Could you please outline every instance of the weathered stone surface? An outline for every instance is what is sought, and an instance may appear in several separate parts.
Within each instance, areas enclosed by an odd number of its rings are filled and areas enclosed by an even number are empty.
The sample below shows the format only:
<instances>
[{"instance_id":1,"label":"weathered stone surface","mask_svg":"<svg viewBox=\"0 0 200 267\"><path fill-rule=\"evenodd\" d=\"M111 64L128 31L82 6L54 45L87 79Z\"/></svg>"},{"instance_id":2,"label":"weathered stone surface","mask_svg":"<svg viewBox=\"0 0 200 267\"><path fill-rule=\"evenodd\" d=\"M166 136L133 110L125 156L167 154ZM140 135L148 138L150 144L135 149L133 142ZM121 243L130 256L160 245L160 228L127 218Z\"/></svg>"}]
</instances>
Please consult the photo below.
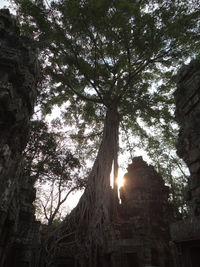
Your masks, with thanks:
<instances>
[{"instance_id":1,"label":"weathered stone surface","mask_svg":"<svg viewBox=\"0 0 200 267\"><path fill-rule=\"evenodd\" d=\"M34 239L34 231L38 232L38 225L35 221L32 203L35 193L29 179L23 175L23 161L22 152L25 147L27 142L30 116L32 115L36 96L36 88L38 77L38 70L36 52L32 44L27 38L20 35L19 30L14 19L6 8L0 11L0 266L34 266L29 264L23 255L24 252L22 248L27 244L31 245Z\"/></svg>"},{"instance_id":2,"label":"weathered stone surface","mask_svg":"<svg viewBox=\"0 0 200 267\"><path fill-rule=\"evenodd\" d=\"M164 185L164 181L158 174L153 167L148 165L141 157L136 157L128 168L128 172L124 177L124 187L120 189L121 203L119 210L120 218L118 223L114 223L112 231L108 232L108 238L106 251L107 255L110 255L110 262L108 266L113 267L127 267L131 266L140 267L152 266L167 267L172 266L169 244L169 223L172 218L172 211L168 202L169 192L168 187Z\"/></svg>"},{"instance_id":3,"label":"weathered stone surface","mask_svg":"<svg viewBox=\"0 0 200 267\"><path fill-rule=\"evenodd\" d=\"M171 236L174 243L174 251L176 266L179 267L199 267L200 239L200 161L200 60L194 60L188 65L183 67L180 71L178 75L177 89L175 93L176 107L176 119L180 127L180 131L177 144L177 153L187 164L191 173L188 183L189 190L187 196L187 200L190 207L190 213L189 217L182 221L180 221L171 225Z\"/></svg>"},{"instance_id":4,"label":"weathered stone surface","mask_svg":"<svg viewBox=\"0 0 200 267\"><path fill-rule=\"evenodd\" d=\"M200 99L200 63L198 60L194 60L187 66L183 67L179 73L178 78L177 89L175 93L176 105L176 119L180 126L180 131L178 140L177 145L177 151L178 155L184 159L188 166L191 174L189 185L190 195L194 197L191 198L191 204L192 209L191 211L193 215L199 215L194 211L197 209L196 205L198 205L196 201L193 200L200 197L197 187L199 187L200 175L200 101L196 99ZM185 108L188 112L184 113Z\"/></svg>"},{"instance_id":5,"label":"weathered stone surface","mask_svg":"<svg viewBox=\"0 0 200 267\"><path fill-rule=\"evenodd\" d=\"M169 188L164 185L164 181L158 174L153 167L144 162L141 157L136 157L138 158L133 159L133 163L128 167L128 173L124 176L125 184L122 188L120 194L122 202L121 207L121 211L124 217L128 216L129 220L139 215L141 217L148 218L148 220L153 220L158 222L160 220L165 220L164 216L166 213L168 206Z\"/></svg>"},{"instance_id":6,"label":"weathered stone surface","mask_svg":"<svg viewBox=\"0 0 200 267\"><path fill-rule=\"evenodd\" d=\"M183 242L199 239L200 241L200 220L199 216L195 217L191 217L185 220L182 220L176 223L172 224L171 229L171 233L173 237L173 241L174 240L181 242Z\"/></svg>"}]
</instances>

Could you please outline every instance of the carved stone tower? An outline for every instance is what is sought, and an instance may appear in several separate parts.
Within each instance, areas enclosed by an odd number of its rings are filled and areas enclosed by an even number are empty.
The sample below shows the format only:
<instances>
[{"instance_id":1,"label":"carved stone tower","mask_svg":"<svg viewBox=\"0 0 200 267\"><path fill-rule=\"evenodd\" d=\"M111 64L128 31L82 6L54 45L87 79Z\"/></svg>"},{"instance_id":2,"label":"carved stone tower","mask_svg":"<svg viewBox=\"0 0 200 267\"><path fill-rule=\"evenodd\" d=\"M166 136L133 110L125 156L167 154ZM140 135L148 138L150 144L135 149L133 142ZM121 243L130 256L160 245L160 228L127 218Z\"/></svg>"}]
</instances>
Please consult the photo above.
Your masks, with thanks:
<instances>
[{"instance_id":1,"label":"carved stone tower","mask_svg":"<svg viewBox=\"0 0 200 267\"><path fill-rule=\"evenodd\" d=\"M34 243L31 233L34 227L34 210L32 203L34 196L34 191L30 181L25 177L23 177L23 163L22 152L25 147L27 142L30 116L32 115L36 96L36 86L38 78L38 72L36 54L31 42L27 38L20 35L19 30L14 19L7 9L0 10L0 267L21 266L31 266L26 258L25 254L31 251L24 251L23 247L26 243L26 250L29 244Z\"/></svg>"},{"instance_id":2,"label":"carved stone tower","mask_svg":"<svg viewBox=\"0 0 200 267\"><path fill-rule=\"evenodd\" d=\"M169 218L171 218L171 209L168 202L169 192L168 187L164 185L164 181L151 165L150 167L141 157L136 157L128 168L128 172L124 177L124 186L120 189L121 203L119 210L120 216L119 224L117 222L114 226L115 231L108 242L107 254L109 251L110 259L110 264L107 266L118 267L167 267L171 266L171 258L169 248Z\"/></svg>"},{"instance_id":3,"label":"carved stone tower","mask_svg":"<svg viewBox=\"0 0 200 267\"><path fill-rule=\"evenodd\" d=\"M177 222L171 226L171 235L174 243L174 247L176 266L181 267L200 267L200 190L200 60L194 60L189 65L182 68L178 75L177 89L175 93L176 107L176 119L179 124L180 129L177 146L177 153L186 163L190 171L190 175L188 183L189 188L187 198L190 208L190 214L185 220Z\"/></svg>"}]
</instances>

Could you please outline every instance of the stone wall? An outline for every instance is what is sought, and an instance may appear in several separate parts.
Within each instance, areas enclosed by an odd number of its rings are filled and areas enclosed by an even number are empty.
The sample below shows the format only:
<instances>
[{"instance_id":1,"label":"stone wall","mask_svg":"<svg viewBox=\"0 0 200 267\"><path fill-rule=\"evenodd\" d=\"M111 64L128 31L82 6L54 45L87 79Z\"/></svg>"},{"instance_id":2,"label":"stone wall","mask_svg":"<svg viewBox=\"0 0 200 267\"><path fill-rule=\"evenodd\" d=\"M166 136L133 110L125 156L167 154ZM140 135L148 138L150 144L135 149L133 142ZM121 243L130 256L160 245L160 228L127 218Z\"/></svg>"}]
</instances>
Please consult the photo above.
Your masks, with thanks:
<instances>
[{"instance_id":1,"label":"stone wall","mask_svg":"<svg viewBox=\"0 0 200 267\"><path fill-rule=\"evenodd\" d=\"M172 258L170 253L169 242L170 238L169 233L169 224L172 217L172 210L168 202L169 194L169 188L165 186L164 181L161 176L157 173L153 167L149 165L140 157L133 158L133 163L129 165L128 170L124 177L124 186L120 189L121 204L119 208L119 221L113 224L114 229L108 235L109 239L108 239L106 252L110 259L108 266L113 267L144 267L148 266L167 267L172 266Z\"/></svg>"},{"instance_id":2,"label":"stone wall","mask_svg":"<svg viewBox=\"0 0 200 267\"><path fill-rule=\"evenodd\" d=\"M187 199L190 209L189 217L182 221L180 221L171 225L171 234L174 246L176 266L181 267L199 267L200 241L200 166L200 60L194 60L188 65L183 67L180 71L178 75L177 89L175 93L176 107L176 119L180 127L179 137L177 143L177 153L186 163L190 171L190 175L188 183L188 190Z\"/></svg>"},{"instance_id":3,"label":"stone wall","mask_svg":"<svg viewBox=\"0 0 200 267\"><path fill-rule=\"evenodd\" d=\"M27 38L20 35L19 30L14 19L7 9L0 10L0 266L31 266L26 264L26 256L21 254L27 253L21 249L25 243L34 241L31 232L38 231L38 225L35 221L34 214L33 202L35 195L33 184L28 178L23 176L23 161L22 152L26 145L28 137L29 121L32 114L36 97L36 86L38 78L38 69L36 56L36 52L31 43Z\"/></svg>"},{"instance_id":4,"label":"stone wall","mask_svg":"<svg viewBox=\"0 0 200 267\"><path fill-rule=\"evenodd\" d=\"M199 178L200 170L200 107L200 61L196 60L197 61L192 61L190 65L183 67L179 73L178 80L177 89L175 93L176 105L176 119L180 127L180 131L177 144L177 154L186 162L188 166L190 171L188 200L190 201L191 211L193 215L200 215L200 176Z\"/></svg>"}]
</instances>

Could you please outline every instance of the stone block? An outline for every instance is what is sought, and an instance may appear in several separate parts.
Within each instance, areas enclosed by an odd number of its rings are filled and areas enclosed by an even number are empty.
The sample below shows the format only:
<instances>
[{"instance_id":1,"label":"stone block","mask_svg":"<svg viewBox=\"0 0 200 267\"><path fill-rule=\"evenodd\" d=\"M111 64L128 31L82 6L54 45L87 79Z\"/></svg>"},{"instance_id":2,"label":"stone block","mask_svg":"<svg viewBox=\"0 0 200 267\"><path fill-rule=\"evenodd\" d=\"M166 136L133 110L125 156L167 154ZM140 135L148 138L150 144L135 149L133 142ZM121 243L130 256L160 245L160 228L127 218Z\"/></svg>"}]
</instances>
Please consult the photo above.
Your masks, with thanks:
<instances>
[{"instance_id":1,"label":"stone block","mask_svg":"<svg viewBox=\"0 0 200 267\"><path fill-rule=\"evenodd\" d=\"M189 188L192 190L198 187L200 187L200 175L195 175L195 174L191 176L190 175L189 182Z\"/></svg>"},{"instance_id":2,"label":"stone block","mask_svg":"<svg viewBox=\"0 0 200 267\"><path fill-rule=\"evenodd\" d=\"M200 149L196 148L194 149L192 149L189 153L189 161L192 163L198 160L200 160Z\"/></svg>"},{"instance_id":3,"label":"stone block","mask_svg":"<svg viewBox=\"0 0 200 267\"><path fill-rule=\"evenodd\" d=\"M194 216L182 221L180 221L172 224L170 228L172 240L176 242L181 242L189 240L193 240L200 239L200 216L194 217L196 216Z\"/></svg>"},{"instance_id":4,"label":"stone block","mask_svg":"<svg viewBox=\"0 0 200 267\"><path fill-rule=\"evenodd\" d=\"M200 161L190 164L189 168L191 173L191 174L195 174L200 173Z\"/></svg>"}]
</instances>

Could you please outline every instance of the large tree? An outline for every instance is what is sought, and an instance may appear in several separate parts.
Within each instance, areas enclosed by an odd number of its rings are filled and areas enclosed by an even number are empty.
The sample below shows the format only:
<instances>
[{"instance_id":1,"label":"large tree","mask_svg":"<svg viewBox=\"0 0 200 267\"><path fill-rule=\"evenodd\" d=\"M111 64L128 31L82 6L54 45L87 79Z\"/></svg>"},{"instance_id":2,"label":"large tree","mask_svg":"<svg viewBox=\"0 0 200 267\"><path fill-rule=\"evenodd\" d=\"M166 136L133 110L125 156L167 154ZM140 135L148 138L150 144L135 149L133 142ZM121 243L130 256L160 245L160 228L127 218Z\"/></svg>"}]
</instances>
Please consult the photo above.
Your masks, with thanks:
<instances>
[{"instance_id":1,"label":"large tree","mask_svg":"<svg viewBox=\"0 0 200 267\"><path fill-rule=\"evenodd\" d=\"M174 66L178 67L186 58L198 50L198 24L199 12L197 0L175 0L171 1L165 0L117 0L113 1L109 0L66 0L46 2L41 1L15 0L22 28L34 37L39 48L40 56L43 66L44 77L43 88L47 87L41 95L47 99L42 103L48 108L54 104L59 104L69 101L72 112L71 116L75 116L78 109L82 106L81 116L85 124L104 121L102 139L97 156L91 172L85 192L76 208L66 220L59 232L53 239L54 248L48 248L51 255L69 237L69 246L75 243L77 257L82 257L86 259L88 266L96 266L96 257L97 247L102 246L105 229L115 217L115 207L111 210L110 191L110 175L112 166L114 163L114 176L117 177L118 161L118 146L119 126L122 121L125 127L131 127L141 132L142 123L153 124L162 122L166 128L167 123L171 120L171 112L169 107L173 102L170 83L158 86L152 86L158 79L169 80L173 81L172 77ZM114 193L114 199L117 198L117 187L115 182ZM73 233L74 239L70 236L70 232ZM77 249L79 242L81 247ZM83 229L83 233L78 230Z\"/></svg>"}]
</instances>

